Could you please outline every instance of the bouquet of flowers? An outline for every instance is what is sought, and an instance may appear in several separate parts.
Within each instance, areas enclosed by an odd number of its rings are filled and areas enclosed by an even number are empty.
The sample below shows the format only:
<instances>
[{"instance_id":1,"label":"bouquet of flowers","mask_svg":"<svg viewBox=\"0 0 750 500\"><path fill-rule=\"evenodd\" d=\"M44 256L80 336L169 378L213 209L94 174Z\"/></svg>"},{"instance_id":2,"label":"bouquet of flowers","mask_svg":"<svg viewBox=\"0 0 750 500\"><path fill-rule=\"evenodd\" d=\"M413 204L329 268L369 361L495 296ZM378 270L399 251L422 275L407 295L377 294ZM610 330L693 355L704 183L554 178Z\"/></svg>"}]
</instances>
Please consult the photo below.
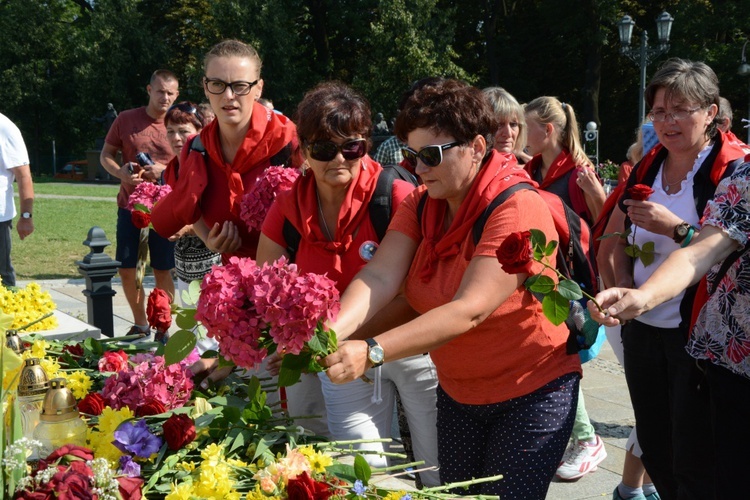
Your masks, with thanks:
<instances>
[{"instance_id":1,"label":"bouquet of flowers","mask_svg":"<svg viewBox=\"0 0 750 500\"><path fill-rule=\"evenodd\" d=\"M24 330L28 332L55 329L58 325L57 320L53 315L56 306L49 293L42 290L39 284L33 282L28 284L24 288L6 287L0 284L0 311L13 315L13 321L9 329Z\"/></svg>"},{"instance_id":2,"label":"bouquet of flowers","mask_svg":"<svg viewBox=\"0 0 750 500\"><path fill-rule=\"evenodd\" d=\"M251 190L245 193L241 201L240 210L240 217L246 224L250 232L254 230L259 231L269 209L279 192L290 190L295 181L299 175L299 170L292 168L287 168L276 166L266 169Z\"/></svg>"},{"instance_id":3,"label":"bouquet of flowers","mask_svg":"<svg viewBox=\"0 0 750 500\"><path fill-rule=\"evenodd\" d=\"M167 185L160 185L150 182L143 182L138 184L128 200L127 209L131 211L131 219L134 225L140 229L149 227L151 220L151 212L155 204L172 191L171 186Z\"/></svg>"},{"instance_id":4,"label":"bouquet of flowers","mask_svg":"<svg viewBox=\"0 0 750 500\"><path fill-rule=\"evenodd\" d=\"M323 328L323 321L334 321L339 309L339 294L332 280L324 275L298 272L295 264L288 264L284 257L273 263L260 266L253 260L232 257L227 265L213 268L204 278L195 316L207 329L208 335L217 339L223 356L242 368L251 368L263 361L267 355L276 351L285 354L279 378L279 386L287 386L296 383L302 370L314 372L323 370L315 358L325 356L336 349L336 334Z\"/></svg>"}]
</instances>

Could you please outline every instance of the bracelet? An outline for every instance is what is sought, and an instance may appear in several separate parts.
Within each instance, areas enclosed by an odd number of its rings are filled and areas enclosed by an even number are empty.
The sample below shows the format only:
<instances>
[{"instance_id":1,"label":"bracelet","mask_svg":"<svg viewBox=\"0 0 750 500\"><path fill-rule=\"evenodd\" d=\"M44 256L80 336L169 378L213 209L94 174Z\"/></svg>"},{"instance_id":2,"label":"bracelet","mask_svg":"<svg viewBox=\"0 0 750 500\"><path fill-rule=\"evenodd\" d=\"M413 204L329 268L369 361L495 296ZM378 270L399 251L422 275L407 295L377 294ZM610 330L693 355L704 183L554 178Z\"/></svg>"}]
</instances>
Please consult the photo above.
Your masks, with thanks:
<instances>
[{"instance_id":1,"label":"bracelet","mask_svg":"<svg viewBox=\"0 0 750 500\"><path fill-rule=\"evenodd\" d=\"M680 244L681 248L684 248L688 246L696 230L692 225L688 230L687 236L685 238L681 245Z\"/></svg>"}]
</instances>

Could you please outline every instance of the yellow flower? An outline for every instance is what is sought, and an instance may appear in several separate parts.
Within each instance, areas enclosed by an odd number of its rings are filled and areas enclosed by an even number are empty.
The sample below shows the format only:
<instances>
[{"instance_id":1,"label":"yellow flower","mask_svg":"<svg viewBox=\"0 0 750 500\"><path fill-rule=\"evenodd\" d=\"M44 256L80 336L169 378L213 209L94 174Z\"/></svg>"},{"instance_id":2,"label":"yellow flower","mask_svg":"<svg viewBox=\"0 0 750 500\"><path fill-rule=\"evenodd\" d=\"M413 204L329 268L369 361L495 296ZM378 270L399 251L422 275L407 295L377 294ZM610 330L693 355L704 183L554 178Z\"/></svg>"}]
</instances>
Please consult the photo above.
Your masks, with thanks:
<instances>
[{"instance_id":1,"label":"yellow flower","mask_svg":"<svg viewBox=\"0 0 750 500\"><path fill-rule=\"evenodd\" d=\"M38 319L48 313L53 311L56 307L48 292L43 292L38 284L34 283L30 283L23 289L19 289L15 292L0 286L0 310L7 312L12 312L15 316L12 327L16 329ZM36 331L52 329L57 327L57 322L56 317L52 316L27 328L26 331Z\"/></svg>"},{"instance_id":2,"label":"yellow flower","mask_svg":"<svg viewBox=\"0 0 750 500\"><path fill-rule=\"evenodd\" d=\"M193 409L190 414L191 418L195 419L212 409L212 405L204 398L196 397L194 403Z\"/></svg>"},{"instance_id":3,"label":"yellow flower","mask_svg":"<svg viewBox=\"0 0 750 500\"><path fill-rule=\"evenodd\" d=\"M201 466L198 483L194 485L194 494L201 498L205 498L216 497L221 498L225 497L233 492L233 484L229 476L227 464L220 464L214 467L210 466L206 467L205 462Z\"/></svg>"},{"instance_id":4,"label":"yellow flower","mask_svg":"<svg viewBox=\"0 0 750 500\"><path fill-rule=\"evenodd\" d=\"M223 445L219 445L214 443L210 443L201 453L201 456L204 460L202 467L206 465L214 466L220 462L223 458Z\"/></svg>"},{"instance_id":5,"label":"yellow flower","mask_svg":"<svg viewBox=\"0 0 750 500\"><path fill-rule=\"evenodd\" d=\"M399 500L405 496L406 495L406 491L401 490L403 491L392 491L390 492L385 496L383 500Z\"/></svg>"},{"instance_id":6,"label":"yellow flower","mask_svg":"<svg viewBox=\"0 0 750 500\"><path fill-rule=\"evenodd\" d=\"M47 374L49 380L52 380L54 378L66 378L64 372L60 372L60 367L59 363L55 360L51 358L40 358L40 364Z\"/></svg>"},{"instance_id":7,"label":"yellow flower","mask_svg":"<svg viewBox=\"0 0 750 500\"><path fill-rule=\"evenodd\" d=\"M323 453L315 452L313 456L307 458L314 473L322 473L326 471L326 467L333 465L333 461L331 457Z\"/></svg>"},{"instance_id":8,"label":"yellow flower","mask_svg":"<svg viewBox=\"0 0 750 500\"><path fill-rule=\"evenodd\" d=\"M30 349L31 353L31 357L42 359L46 356L46 351L50 348L50 344L46 342L46 341L42 339L38 339L33 342Z\"/></svg>"},{"instance_id":9,"label":"yellow flower","mask_svg":"<svg viewBox=\"0 0 750 500\"><path fill-rule=\"evenodd\" d=\"M191 461L188 462L181 462L176 465L176 469L181 469L190 473L196 470L196 466L195 462Z\"/></svg>"},{"instance_id":10,"label":"yellow flower","mask_svg":"<svg viewBox=\"0 0 750 500\"><path fill-rule=\"evenodd\" d=\"M175 482L170 484L170 493L166 494L165 500L190 500L193 495L193 485L189 482L184 482L176 486Z\"/></svg>"},{"instance_id":11,"label":"yellow flower","mask_svg":"<svg viewBox=\"0 0 750 500\"><path fill-rule=\"evenodd\" d=\"M79 400L83 399L89 392L92 386L92 381L90 377L82 371L77 371L66 375L68 386L71 390L75 398Z\"/></svg>"},{"instance_id":12,"label":"yellow flower","mask_svg":"<svg viewBox=\"0 0 750 500\"><path fill-rule=\"evenodd\" d=\"M97 427L102 434L112 434L123 421L133 419L135 415L128 407L124 407L119 410L115 410L109 407L105 407L99 418Z\"/></svg>"}]
</instances>

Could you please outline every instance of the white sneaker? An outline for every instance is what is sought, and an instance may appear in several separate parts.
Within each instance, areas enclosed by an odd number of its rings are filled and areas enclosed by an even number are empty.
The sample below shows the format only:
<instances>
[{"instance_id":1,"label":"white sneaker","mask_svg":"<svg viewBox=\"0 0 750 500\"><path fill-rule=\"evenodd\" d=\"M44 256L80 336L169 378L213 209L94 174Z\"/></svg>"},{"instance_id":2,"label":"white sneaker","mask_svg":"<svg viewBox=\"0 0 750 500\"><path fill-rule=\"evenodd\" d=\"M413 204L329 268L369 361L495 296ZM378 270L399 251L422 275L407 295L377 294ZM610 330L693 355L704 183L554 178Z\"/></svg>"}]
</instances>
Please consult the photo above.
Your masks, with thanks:
<instances>
[{"instance_id":1,"label":"white sneaker","mask_svg":"<svg viewBox=\"0 0 750 500\"><path fill-rule=\"evenodd\" d=\"M598 465L607 457L603 442L597 434L594 444L581 441L574 441L570 444L563 457L563 460L556 472L557 477L563 480L576 480L588 473L596 470Z\"/></svg>"}]
</instances>

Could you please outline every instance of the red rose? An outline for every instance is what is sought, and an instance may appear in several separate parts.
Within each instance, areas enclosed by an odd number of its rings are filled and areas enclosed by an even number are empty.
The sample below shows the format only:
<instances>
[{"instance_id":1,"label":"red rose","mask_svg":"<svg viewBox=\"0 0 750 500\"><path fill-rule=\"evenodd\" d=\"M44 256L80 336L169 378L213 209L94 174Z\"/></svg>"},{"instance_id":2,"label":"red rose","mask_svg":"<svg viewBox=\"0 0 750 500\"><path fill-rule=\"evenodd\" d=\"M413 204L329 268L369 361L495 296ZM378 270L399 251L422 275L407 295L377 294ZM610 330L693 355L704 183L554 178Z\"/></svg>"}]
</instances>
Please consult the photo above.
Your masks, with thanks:
<instances>
[{"instance_id":1,"label":"red rose","mask_svg":"<svg viewBox=\"0 0 750 500\"><path fill-rule=\"evenodd\" d=\"M643 184L637 184L628 189L628 193L633 200L640 201L646 201L654 191L650 186Z\"/></svg>"},{"instance_id":2,"label":"red rose","mask_svg":"<svg viewBox=\"0 0 750 500\"><path fill-rule=\"evenodd\" d=\"M84 447L76 446L78 445L67 444L55 450L47 457L43 460L40 460L40 466L39 470L42 470L51 464L59 460L63 463L83 462L94 459L94 455L92 450Z\"/></svg>"},{"instance_id":3,"label":"red rose","mask_svg":"<svg viewBox=\"0 0 750 500\"><path fill-rule=\"evenodd\" d=\"M170 296L163 289L155 288L149 295L147 305L147 314L149 325L159 331L166 332L172 324L171 307L171 303Z\"/></svg>"},{"instance_id":4,"label":"red rose","mask_svg":"<svg viewBox=\"0 0 750 500\"><path fill-rule=\"evenodd\" d=\"M90 415L101 415L104 409L107 405L100 393L92 392L86 395L78 404L78 408L80 412Z\"/></svg>"},{"instance_id":5,"label":"red rose","mask_svg":"<svg viewBox=\"0 0 750 500\"><path fill-rule=\"evenodd\" d=\"M125 476L117 477L119 488L119 492L123 500L142 500L142 492L141 488L144 482L142 478L129 477Z\"/></svg>"},{"instance_id":6,"label":"red rose","mask_svg":"<svg viewBox=\"0 0 750 500\"><path fill-rule=\"evenodd\" d=\"M118 351L108 351L104 352L103 357L99 360L98 365L100 372L117 372L125 370L128 368L128 355L122 350Z\"/></svg>"},{"instance_id":7,"label":"red rose","mask_svg":"<svg viewBox=\"0 0 750 500\"><path fill-rule=\"evenodd\" d=\"M511 233L500 245L496 254L503 270L508 274L531 273L533 262L532 258L533 252L530 238L532 234L528 231Z\"/></svg>"},{"instance_id":8,"label":"red rose","mask_svg":"<svg viewBox=\"0 0 750 500\"><path fill-rule=\"evenodd\" d=\"M58 471L49 482L50 487L52 487L56 495L57 500L92 500L96 498L91 490L91 484L90 480L93 475L93 471L83 462L78 461L71 463L69 467L62 466L58 466Z\"/></svg>"},{"instance_id":9,"label":"red rose","mask_svg":"<svg viewBox=\"0 0 750 500\"><path fill-rule=\"evenodd\" d=\"M131 213L131 220L134 226L140 229L146 228L150 225L151 221L151 214L138 210L133 210Z\"/></svg>"},{"instance_id":10,"label":"red rose","mask_svg":"<svg viewBox=\"0 0 750 500\"><path fill-rule=\"evenodd\" d=\"M166 412L166 407L159 400L151 399L144 404L140 406L136 409L136 417L142 417L160 414Z\"/></svg>"},{"instance_id":11,"label":"red rose","mask_svg":"<svg viewBox=\"0 0 750 500\"><path fill-rule=\"evenodd\" d=\"M289 500L327 500L333 493L327 484L313 480L306 471L294 478L288 481L287 490L287 495Z\"/></svg>"},{"instance_id":12,"label":"red rose","mask_svg":"<svg viewBox=\"0 0 750 500\"><path fill-rule=\"evenodd\" d=\"M196 438L195 425L192 419L187 414L173 414L163 424L164 437L167 442L169 448L173 450L178 450L190 443Z\"/></svg>"},{"instance_id":13,"label":"red rose","mask_svg":"<svg viewBox=\"0 0 750 500\"><path fill-rule=\"evenodd\" d=\"M14 500L55 500L55 496L54 491L45 484L44 486L34 491L23 490L21 491L17 491L14 496Z\"/></svg>"},{"instance_id":14,"label":"red rose","mask_svg":"<svg viewBox=\"0 0 750 500\"><path fill-rule=\"evenodd\" d=\"M84 351L83 347L79 344L74 344L72 345L65 345L62 350L63 352L67 352L71 354L71 356L76 357L81 357L84 355Z\"/></svg>"}]
</instances>

